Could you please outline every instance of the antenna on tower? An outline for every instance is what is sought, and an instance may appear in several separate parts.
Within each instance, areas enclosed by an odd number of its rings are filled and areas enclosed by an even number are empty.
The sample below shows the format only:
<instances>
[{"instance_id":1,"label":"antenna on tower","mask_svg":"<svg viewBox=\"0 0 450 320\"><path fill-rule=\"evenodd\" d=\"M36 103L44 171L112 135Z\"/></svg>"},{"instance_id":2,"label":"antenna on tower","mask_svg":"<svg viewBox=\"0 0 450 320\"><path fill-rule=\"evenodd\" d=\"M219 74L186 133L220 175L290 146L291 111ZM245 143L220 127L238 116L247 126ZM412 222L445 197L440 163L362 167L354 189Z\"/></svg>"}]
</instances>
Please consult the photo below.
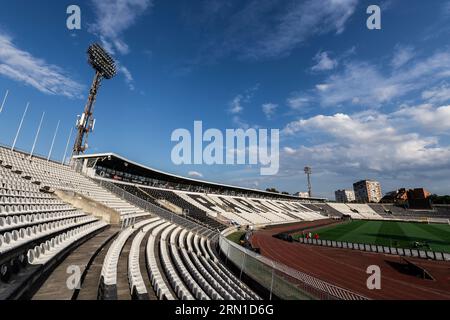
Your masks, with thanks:
<instances>
[{"instance_id":1,"label":"antenna on tower","mask_svg":"<svg viewBox=\"0 0 450 320\"><path fill-rule=\"evenodd\" d=\"M76 127L78 132L73 149L73 155L78 155L85 152L88 147L87 141L89 133L92 132L96 121L92 118L93 114L93 108L102 79L112 79L116 74L116 66L113 59L100 45L95 43L88 48L88 62L95 69L95 74L86 106L83 114L77 120Z\"/></svg>"},{"instance_id":2,"label":"antenna on tower","mask_svg":"<svg viewBox=\"0 0 450 320\"><path fill-rule=\"evenodd\" d=\"M308 192L310 199L312 196L312 189L311 180L312 168L308 166L307 165L304 169L305 174L307 175L308 188Z\"/></svg>"}]
</instances>

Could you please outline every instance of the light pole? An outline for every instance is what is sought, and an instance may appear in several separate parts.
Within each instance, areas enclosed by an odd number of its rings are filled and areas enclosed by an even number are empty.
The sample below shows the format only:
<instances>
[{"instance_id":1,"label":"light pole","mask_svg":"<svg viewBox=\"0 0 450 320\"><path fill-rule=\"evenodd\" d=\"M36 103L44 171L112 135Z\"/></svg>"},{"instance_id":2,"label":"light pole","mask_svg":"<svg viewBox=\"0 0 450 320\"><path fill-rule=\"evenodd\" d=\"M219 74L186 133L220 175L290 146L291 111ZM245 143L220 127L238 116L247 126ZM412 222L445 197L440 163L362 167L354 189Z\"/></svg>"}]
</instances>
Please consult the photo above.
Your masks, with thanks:
<instances>
[{"instance_id":1,"label":"light pole","mask_svg":"<svg viewBox=\"0 0 450 320\"><path fill-rule=\"evenodd\" d=\"M52 153L55 141L59 128L60 124L60 120L59 120L56 127L52 141L48 156L47 161L51 161L50 160Z\"/></svg>"},{"instance_id":2,"label":"light pole","mask_svg":"<svg viewBox=\"0 0 450 320\"><path fill-rule=\"evenodd\" d=\"M72 136L73 130L73 128L71 128L69 136L67 140L66 146L62 162L61 163L61 164L65 164L66 160L66 157L69 146L70 141Z\"/></svg>"},{"instance_id":3,"label":"light pole","mask_svg":"<svg viewBox=\"0 0 450 320\"><path fill-rule=\"evenodd\" d=\"M312 196L312 189L311 180L312 168L308 166L307 165L304 169L305 174L307 175L308 188L308 192L310 199Z\"/></svg>"},{"instance_id":4,"label":"light pole","mask_svg":"<svg viewBox=\"0 0 450 320\"><path fill-rule=\"evenodd\" d=\"M79 119L77 119L76 127L78 132L73 149L73 155L78 155L85 152L88 147L87 141L89 133L93 131L95 125L95 121L93 118L93 109L98 91L101 84L102 79L112 79L116 74L116 67L113 58L98 44L92 44L87 51L89 64L94 68L95 74L93 82L91 86L89 97L83 113Z\"/></svg>"},{"instance_id":5,"label":"light pole","mask_svg":"<svg viewBox=\"0 0 450 320\"><path fill-rule=\"evenodd\" d=\"M24 120L28 110L30 103L28 102L26 106L25 110L22 116L18 129L14 140L11 149L11 151L14 151L16 143L20 133L23 123Z\"/></svg>"},{"instance_id":6,"label":"light pole","mask_svg":"<svg viewBox=\"0 0 450 320\"><path fill-rule=\"evenodd\" d=\"M0 107L0 112L1 114L3 110L9 93L9 90L7 90L4 97L3 101Z\"/></svg>"},{"instance_id":7,"label":"light pole","mask_svg":"<svg viewBox=\"0 0 450 320\"><path fill-rule=\"evenodd\" d=\"M43 120L45 116L45 112L43 112L41 118L37 131L35 137L31 152L29 158L31 159L34 153L35 147L40 133Z\"/></svg>"}]
</instances>

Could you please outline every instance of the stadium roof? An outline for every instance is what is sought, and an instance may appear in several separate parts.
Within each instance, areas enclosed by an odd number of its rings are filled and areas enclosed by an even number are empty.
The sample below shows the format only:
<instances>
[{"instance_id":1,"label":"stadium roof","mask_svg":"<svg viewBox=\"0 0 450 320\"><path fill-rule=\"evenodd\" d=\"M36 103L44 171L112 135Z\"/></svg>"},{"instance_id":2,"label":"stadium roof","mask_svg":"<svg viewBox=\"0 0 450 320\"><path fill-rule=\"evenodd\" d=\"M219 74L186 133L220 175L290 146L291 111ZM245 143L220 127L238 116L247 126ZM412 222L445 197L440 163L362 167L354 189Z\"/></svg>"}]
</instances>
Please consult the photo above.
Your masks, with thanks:
<instances>
[{"instance_id":1,"label":"stadium roof","mask_svg":"<svg viewBox=\"0 0 450 320\"><path fill-rule=\"evenodd\" d=\"M324 198L304 198L296 196L277 193L254 189L223 184L185 177L161 171L138 163L121 156L114 153L96 153L98 154L78 155L74 156L75 159L93 159L97 158L102 159L102 163L106 159L110 158L110 161L126 163L126 171L131 170L130 165L134 166L136 170L147 175L159 176L161 180L170 182L209 187L231 190L241 192L251 192L269 196L274 196L293 199L324 201Z\"/></svg>"}]
</instances>

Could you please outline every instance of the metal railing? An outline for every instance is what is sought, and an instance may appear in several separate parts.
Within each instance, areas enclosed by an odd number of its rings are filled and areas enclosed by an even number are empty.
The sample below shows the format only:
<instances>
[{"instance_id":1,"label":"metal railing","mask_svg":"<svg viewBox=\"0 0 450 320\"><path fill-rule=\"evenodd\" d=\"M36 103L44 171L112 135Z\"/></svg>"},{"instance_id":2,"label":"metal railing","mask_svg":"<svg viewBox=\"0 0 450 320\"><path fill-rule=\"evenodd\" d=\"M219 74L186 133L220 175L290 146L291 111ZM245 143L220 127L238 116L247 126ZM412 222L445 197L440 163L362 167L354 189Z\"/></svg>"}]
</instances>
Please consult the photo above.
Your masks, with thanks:
<instances>
[{"instance_id":1,"label":"metal railing","mask_svg":"<svg viewBox=\"0 0 450 320\"><path fill-rule=\"evenodd\" d=\"M166 220L177 224L192 230L192 229L196 229L197 231L204 232L212 236L217 234L220 232L210 229L208 229L192 221L174 213L162 208L147 201L117 186L113 183L102 179L91 179L102 187L115 194L124 200L138 207L143 210L147 211L156 215Z\"/></svg>"},{"instance_id":2,"label":"metal railing","mask_svg":"<svg viewBox=\"0 0 450 320\"><path fill-rule=\"evenodd\" d=\"M194 222L144 200L133 194L117 186L113 183L102 179L91 179L102 187L113 193L132 204L144 210L157 215L164 219L180 225L190 229L194 229L209 232L209 236L214 243L218 240L219 248L224 255L227 262L230 261L241 271L239 277L241 281L243 274L267 289L270 294L270 300L274 295L282 299L291 300L295 299L350 300L366 300L367 298L350 291L328 283L257 254L228 240L226 236L236 228L230 228L221 233L206 228Z\"/></svg>"},{"instance_id":3,"label":"metal railing","mask_svg":"<svg viewBox=\"0 0 450 320\"><path fill-rule=\"evenodd\" d=\"M270 294L270 299L274 295L281 299L290 300L304 300L309 299L332 300L368 300L368 298L348 290L329 283L289 267L281 263L273 261L267 258L245 248L227 239L226 236L236 230L235 228L230 228L220 234L219 239L219 247L226 260L232 262L240 271L242 277L243 272L245 275L265 288Z\"/></svg>"},{"instance_id":4,"label":"metal railing","mask_svg":"<svg viewBox=\"0 0 450 320\"><path fill-rule=\"evenodd\" d=\"M300 238L296 241L303 244L321 246L361 251L378 253L410 257L435 260L442 261L450 261L450 254L443 252L429 250L405 248L392 246L392 243L390 246L378 245L366 243L355 243L351 242L339 241L320 239L312 239Z\"/></svg>"}]
</instances>

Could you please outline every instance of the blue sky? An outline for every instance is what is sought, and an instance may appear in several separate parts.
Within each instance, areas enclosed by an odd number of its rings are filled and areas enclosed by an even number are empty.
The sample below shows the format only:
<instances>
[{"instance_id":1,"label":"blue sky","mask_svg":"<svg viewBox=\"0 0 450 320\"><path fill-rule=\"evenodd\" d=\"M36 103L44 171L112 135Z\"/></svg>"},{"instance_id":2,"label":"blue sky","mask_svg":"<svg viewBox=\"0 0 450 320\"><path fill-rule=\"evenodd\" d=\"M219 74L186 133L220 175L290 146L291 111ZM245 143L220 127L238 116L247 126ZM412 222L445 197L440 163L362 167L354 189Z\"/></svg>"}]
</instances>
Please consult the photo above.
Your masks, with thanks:
<instances>
[{"instance_id":1,"label":"blue sky","mask_svg":"<svg viewBox=\"0 0 450 320\"><path fill-rule=\"evenodd\" d=\"M30 107L17 146L30 151L42 111L47 112L36 152L47 155L58 119L61 123L53 154L54 159L61 159L70 129L83 109L93 74L86 62L86 48L96 40L112 52L119 64L117 77L104 83L95 106L96 130L89 140L90 152L114 152L159 169L186 176L256 188L275 187L283 191L295 192L307 189L302 167L313 166L313 185L315 195L333 198L334 189L350 188L354 181L365 178L379 179L385 192L401 187L423 186L436 193L449 193L450 159L450 58L449 43L450 1L394 0L374 1L342 0L306 1L290 0L233 0L185 1L133 0L38 1L16 0L0 12L0 98L8 88L10 92L4 110L0 115L0 143L11 144L22 113L28 100ZM170 157L174 143L169 139L176 128L192 129L194 120L202 120L205 128L275 128L281 131L280 173L275 176L261 176L258 166L174 166ZM71 31L66 28L66 7L71 4L80 5L82 15L82 30ZM366 29L366 10L369 4L378 4L382 9L382 30Z\"/></svg>"}]
</instances>

